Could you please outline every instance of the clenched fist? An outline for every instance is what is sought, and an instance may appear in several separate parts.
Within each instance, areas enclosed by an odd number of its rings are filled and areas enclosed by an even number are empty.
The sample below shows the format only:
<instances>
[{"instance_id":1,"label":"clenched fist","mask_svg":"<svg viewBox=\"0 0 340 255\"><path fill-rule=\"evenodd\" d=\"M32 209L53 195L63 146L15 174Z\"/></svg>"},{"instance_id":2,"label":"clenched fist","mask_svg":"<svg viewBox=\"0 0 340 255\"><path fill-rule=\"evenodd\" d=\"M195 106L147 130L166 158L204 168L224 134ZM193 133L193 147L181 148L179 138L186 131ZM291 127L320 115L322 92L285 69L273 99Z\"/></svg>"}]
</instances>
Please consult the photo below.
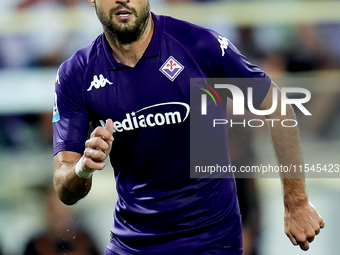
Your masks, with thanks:
<instances>
[{"instance_id":1,"label":"clenched fist","mask_svg":"<svg viewBox=\"0 0 340 255\"><path fill-rule=\"evenodd\" d=\"M301 205L289 207L285 206L284 222L285 226L285 232L286 234L294 245L299 245L302 250L309 250L309 244L314 240L315 236L319 234L320 230L325 226L325 223L312 204L308 202Z\"/></svg>"},{"instance_id":2,"label":"clenched fist","mask_svg":"<svg viewBox=\"0 0 340 255\"><path fill-rule=\"evenodd\" d=\"M85 143L85 148L81 164L82 169L86 172L90 172L96 170L102 170L105 166L105 160L111 151L113 139L113 134L114 130L113 127L113 123L111 119L107 119L105 127L97 127L91 134L89 139Z\"/></svg>"}]
</instances>

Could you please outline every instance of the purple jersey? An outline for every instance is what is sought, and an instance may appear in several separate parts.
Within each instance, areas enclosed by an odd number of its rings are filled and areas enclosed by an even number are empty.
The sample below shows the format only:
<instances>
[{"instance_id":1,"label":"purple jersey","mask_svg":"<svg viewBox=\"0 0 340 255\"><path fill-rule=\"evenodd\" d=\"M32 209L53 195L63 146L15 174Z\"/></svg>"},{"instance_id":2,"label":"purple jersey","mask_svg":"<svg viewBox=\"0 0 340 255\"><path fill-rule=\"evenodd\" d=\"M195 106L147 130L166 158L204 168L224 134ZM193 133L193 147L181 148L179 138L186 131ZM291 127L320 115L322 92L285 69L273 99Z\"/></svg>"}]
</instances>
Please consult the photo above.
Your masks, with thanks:
<instances>
[{"instance_id":1,"label":"purple jersey","mask_svg":"<svg viewBox=\"0 0 340 255\"><path fill-rule=\"evenodd\" d=\"M213 31L169 17L152 15L155 25L155 30L151 41L143 56L134 68L123 65L114 59L104 35L101 35L87 47L79 51L60 66L57 78L53 121L54 131L54 153L61 151L71 151L83 153L90 122L94 123L111 118L114 123L114 141L110 158L115 174L118 199L115 209L113 225L111 229L112 234L107 253L111 250L118 254L200 254L207 250L212 254L241 254L242 244L241 223L234 179L190 179L190 78L227 77L267 78L266 74L246 60L230 42ZM254 106L258 106L264 98L271 82L264 82L257 85L254 95ZM227 146L223 155L228 155Z\"/></svg>"}]
</instances>

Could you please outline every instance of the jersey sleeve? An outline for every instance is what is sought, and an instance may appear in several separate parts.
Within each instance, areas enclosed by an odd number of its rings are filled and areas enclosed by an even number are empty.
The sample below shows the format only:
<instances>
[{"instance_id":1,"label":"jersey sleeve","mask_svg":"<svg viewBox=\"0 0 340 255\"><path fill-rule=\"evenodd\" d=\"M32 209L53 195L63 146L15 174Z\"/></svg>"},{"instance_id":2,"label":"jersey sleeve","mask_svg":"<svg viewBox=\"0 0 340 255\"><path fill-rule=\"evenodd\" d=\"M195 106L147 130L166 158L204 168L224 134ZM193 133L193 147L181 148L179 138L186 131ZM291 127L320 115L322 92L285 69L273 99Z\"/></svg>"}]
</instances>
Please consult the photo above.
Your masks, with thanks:
<instances>
[{"instance_id":1,"label":"jersey sleeve","mask_svg":"<svg viewBox=\"0 0 340 255\"><path fill-rule=\"evenodd\" d=\"M209 67L212 77L221 78L227 78L232 85L235 85L241 89L246 99L248 95L248 89L250 86L253 90L253 105L256 109L260 105L267 94L272 81L267 74L257 66L249 62L245 56L226 38L212 31L208 46L211 62L211 66Z\"/></svg>"},{"instance_id":2,"label":"jersey sleeve","mask_svg":"<svg viewBox=\"0 0 340 255\"><path fill-rule=\"evenodd\" d=\"M53 135L54 155L61 151L73 151L82 154L84 150L88 127L89 119L89 115L86 109L84 94L81 87L82 79L81 71L74 67L71 60L68 60L61 65L58 71L55 87L53 118L52 120L53 124Z\"/></svg>"}]
</instances>

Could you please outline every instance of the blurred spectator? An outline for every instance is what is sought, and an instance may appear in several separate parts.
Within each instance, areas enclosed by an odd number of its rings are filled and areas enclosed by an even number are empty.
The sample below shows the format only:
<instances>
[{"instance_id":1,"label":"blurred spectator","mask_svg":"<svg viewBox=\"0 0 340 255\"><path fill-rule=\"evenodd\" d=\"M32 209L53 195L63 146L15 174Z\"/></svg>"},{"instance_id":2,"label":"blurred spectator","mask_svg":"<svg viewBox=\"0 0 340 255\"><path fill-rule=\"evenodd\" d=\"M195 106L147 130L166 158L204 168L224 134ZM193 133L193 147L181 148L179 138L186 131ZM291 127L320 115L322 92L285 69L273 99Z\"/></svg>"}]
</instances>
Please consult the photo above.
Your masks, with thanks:
<instances>
[{"instance_id":1,"label":"blurred spectator","mask_svg":"<svg viewBox=\"0 0 340 255\"><path fill-rule=\"evenodd\" d=\"M282 77L289 73L300 73L304 77L311 77L304 73L315 72L313 77L317 78L321 78L317 71L327 71L338 70L340 66L340 54L336 51L339 47L334 42L335 38L340 38L340 33L336 31L334 24L327 25L327 24L318 25L314 24L306 24L295 27L295 32L285 39L284 43L277 43L275 47L267 51L261 66L272 78ZM312 116L301 115L299 110L297 113L301 130L310 137L315 138L320 138L335 137L336 127L334 128L340 117L339 113L340 107L339 100L340 96L340 92L328 91L325 86L324 92L320 90L317 94L312 90L312 100L305 105L307 109L311 112ZM268 41L269 36L264 36L266 41ZM260 32L265 35L264 29ZM333 31L332 36L328 31ZM328 80L327 85L332 81ZM294 27L290 29L294 32ZM319 88L325 84L320 84ZM315 82L319 81L315 78Z\"/></svg>"},{"instance_id":2,"label":"blurred spectator","mask_svg":"<svg viewBox=\"0 0 340 255\"><path fill-rule=\"evenodd\" d=\"M323 42L322 47L323 49L334 63L336 68L339 69L340 65L340 42L339 44L340 38L340 23L324 23L316 25L318 32L319 38L323 38Z\"/></svg>"},{"instance_id":3,"label":"blurred spectator","mask_svg":"<svg viewBox=\"0 0 340 255\"><path fill-rule=\"evenodd\" d=\"M15 7L20 10L28 10L33 13L47 13L52 14L47 17L50 29L42 33L38 32L30 33L6 34L0 37L0 68L20 68L43 67L48 67L52 66L56 68L66 59L78 49L90 43L97 34L95 30L91 29L91 31L80 28L78 30L68 29L61 30L55 29L63 21L61 15L58 15L59 12L70 8L74 9L74 16L77 17L77 10L83 7L92 8L90 4L86 1L78 0L21 0ZM52 108L50 112L31 115L24 115L8 116L4 117L4 126L0 129L11 130L5 136L5 144L17 149L21 149L22 145L28 144L29 136L24 136L20 133L32 133L32 126L35 133L38 129L40 139L47 144L52 143Z\"/></svg>"},{"instance_id":4,"label":"blurred spectator","mask_svg":"<svg viewBox=\"0 0 340 255\"><path fill-rule=\"evenodd\" d=\"M40 15L49 14L46 18L50 28L42 33L38 32L30 33L21 32L17 34L9 34L1 36L0 41L1 49L0 47L1 67L18 68L26 67L57 66L64 60L71 56L76 50L89 44L93 39L94 33L96 37L99 30L93 29L89 30L84 27L80 27L76 30L68 28L62 30L58 29L64 21L60 12L71 8L74 10L73 15L77 23L79 20L79 11L83 8L91 8L91 6L87 1L77 0L23 0L16 5L17 10L27 10L33 13L39 13ZM35 22L33 15L32 22Z\"/></svg>"},{"instance_id":5,"label":"blurred spectator","mask_svg":"<svg viewBox=\"0 0 340 255\"><path fill-rule=\"evenodd\" d=\"M44 45L40 45L37 54L32 60L29 64L35 66L57 66L61 64L64 60L70 56L70 48L74 49L75 46L71 45L76 43L77 37L79 33L75 31L71 31L69 32L65 31L65 32L57 34L52 35L48 33L46 34L51 37L49 39L42 35L37 36L37 40L34 41L37 43L39 39L44 41ZM79 6L83 1L79 0L22 0L18 5L17 9L30 9L33 11L41 11L55 9L55 10L69 8L75 8Z\"/></svg>"},{"instance_id":6,"label":"blurred spectator","mask_svg":"<svg viewBox=\"0 0 340 255\"><path fill-rule=\"evenodd\" d=\"M297 27L297 33L298 37L291 43L291 47L286 56L287 62L287 72L299 72L322 71L336 70L339 66L336 62L334 56L337 55L332 53L329 48L324 46L329 44L321 34L322 31L314 24L307 25L301 25ZM329 92L325 90L325 92L321 92L316 94L312 94L313 98L306 106L312 114L313 118L309 116L301 116L301 127L312 136L318 138L325 138L329 132L328 132L333 123L339 116L333 115L338 113L340 105L338 104L340 93Z\"/></svg>"},{"instance_id":7,"label":"blurred spectator","mask_svg":"<svg viewBox=\"0 0 340 255\"><path fill-rule=\"evenodd\" d=\"M297 28L297 36L290 42L290 46L287 52L287 72L294 72L313 71L319 69L324 69L328 64L328 59L324 51L321 46L322 43L318 37L317 32L314 25L302 25Z\"/></svg>"},{"instance_id":8,"label":"blurred spectator","mask_svg":"<svg viewBox=\"0 0 340 255\"><path fill-rule=\"evenodd\" d=\"M48 224L47 231L31 239L28 243L24 255L54 255L58 254L81 255L100 255L92 240L87 233L76 228L73 223L73 213L72 208L65 205L58 199L53 189L50 189L47 193L45 203L45 207Z\"/></svg>"},{"instance_id":9,"label":"blurred spectator","mask_svg":"<svg viewBox=\"0 0 340 255\"><path fill-rule=\"evenodd\" d=\"M255 64L259 65L260 61L264 58L264 54L261 50L255 39L254 33L256 32L252 26L244 26L238 28L238 35L239 33L237 47L242 53L242 54L246 56L249 61Z\"/></svg>"},{"instance_id":10,"label":"blurred spectator","mask_svg":"<svg viewBox=\"0 0 340 255\"><path fill-rule=\"evenodd\" d=\"M286 59L283 53L279 51L277 51L268 54L263 61L261 66L262 68L270 77L275 78L284 76L284 75L286 71Z\"/></svg>"}]
</instances>

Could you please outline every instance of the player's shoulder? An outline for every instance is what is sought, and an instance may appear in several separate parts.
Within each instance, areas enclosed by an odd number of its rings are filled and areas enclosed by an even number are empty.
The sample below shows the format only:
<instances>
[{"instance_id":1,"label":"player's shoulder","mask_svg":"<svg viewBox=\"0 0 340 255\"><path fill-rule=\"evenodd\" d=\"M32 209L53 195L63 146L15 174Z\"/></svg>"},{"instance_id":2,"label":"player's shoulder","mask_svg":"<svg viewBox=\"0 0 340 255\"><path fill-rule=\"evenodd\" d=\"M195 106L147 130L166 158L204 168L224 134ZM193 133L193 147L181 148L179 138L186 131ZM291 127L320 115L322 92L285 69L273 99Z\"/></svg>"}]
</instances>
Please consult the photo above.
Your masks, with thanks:
<instances>
[{"instance_id":1,"label":"player's shoulder","mask_svg":"<svg viewBox=\"0 0 340 255\"><path fill-rule=\"evenodd\" d=\"M63 79L74 80L78 81L82 79L89 68L95 63L98 56L98 47L99 49L102 42L102 38L101 40L102 34L93 41L88 45L86 47L82 48L77 51L69 58L62 63L59 68L58 73L59 78L65 77Z\"/></svg>"},{"instance_id":2,"label":"player's shoulder","mask_svg":"<svg viewBox=\"0 0 340 255\"><path fill-rule=\"evenodd\" d=\"M214 48L219 48L220 44L219 39L221 37L218 33L213 30L206 28L202 26L191 23L190 22L178 19L168 16L164 16L164 34L168 36L168 38L175 40L184 47L191 51L204 51L209 52L214 51Z\"/></svg>"}]
</instances>

